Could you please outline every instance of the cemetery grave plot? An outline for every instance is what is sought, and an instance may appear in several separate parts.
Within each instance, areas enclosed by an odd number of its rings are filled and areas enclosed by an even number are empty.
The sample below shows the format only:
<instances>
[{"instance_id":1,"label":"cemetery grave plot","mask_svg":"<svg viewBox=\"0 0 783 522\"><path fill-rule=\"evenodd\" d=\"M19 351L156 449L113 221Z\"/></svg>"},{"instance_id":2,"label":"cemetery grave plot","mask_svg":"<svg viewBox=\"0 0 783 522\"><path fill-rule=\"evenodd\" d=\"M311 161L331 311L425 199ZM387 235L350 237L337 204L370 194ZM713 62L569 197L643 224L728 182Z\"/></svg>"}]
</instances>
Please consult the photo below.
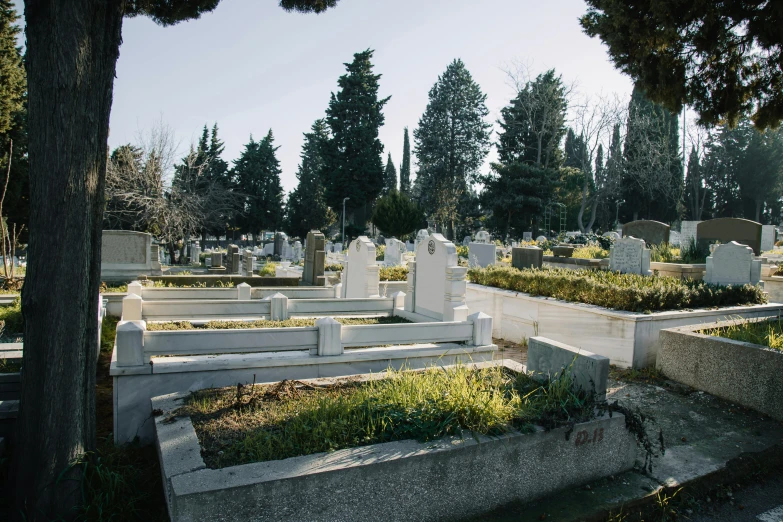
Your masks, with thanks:
<instances>
[{"instance_id":1,"label":"cemetery grave plot","mask_svg":"<svg viewBox=\"0 0 783 522\"><path fill-rule=\"evenodd\" d=\"M783 326L779 316L774 318L752 319L736 319L708 324L685 326L663 330L657 364L663 374L673 380L764 413L778 420L783 420L783 404L780 399L780 393L783 388Z\"/></svg>"},{"instance_id":2,"label":"cemetery grave plot","mask_svg":"<svg viewBox=\"0 0 783 522\"><path fill-rule=\"evenodd\" d=\"M637 456L636 438L626 429L624 415L603 416L595 411L595 397L572 387L570 372L565 371L543 383L523 373L523 367L507 361L501 365L461 365L356 376L351 379L291 381L154 397L156 438L172 521L209 516L226 520L276 520L283 516L293 520L332 519L363 520L381 502L393 502L396 518L417 519L455 518L480 514L512 500L528 500L632 468ZM306 487L317 477L319 488Z\"/></svg>"},{"instance_id":3,"label":"cemetery grave plot","mask_svg":"<svg viewBox=\"0 0 783 522\"><path fill-rule=\"evenodd\" d=\"M783 305L768 303L761 287L749 285L719 286L697 281L633 274L622 274L604 271L556 269L524 270L502 267L471 269L468 275L467 302L471 310L479 310L493 317L493 336L521 343L536 335L542 335L609 357L612 363L622 368L643 368L655 365L659 346L659 333L662 329L685 325L707 323L739 317L750 318L776 316L783 310Z\"/></svg>"}]
</instances>

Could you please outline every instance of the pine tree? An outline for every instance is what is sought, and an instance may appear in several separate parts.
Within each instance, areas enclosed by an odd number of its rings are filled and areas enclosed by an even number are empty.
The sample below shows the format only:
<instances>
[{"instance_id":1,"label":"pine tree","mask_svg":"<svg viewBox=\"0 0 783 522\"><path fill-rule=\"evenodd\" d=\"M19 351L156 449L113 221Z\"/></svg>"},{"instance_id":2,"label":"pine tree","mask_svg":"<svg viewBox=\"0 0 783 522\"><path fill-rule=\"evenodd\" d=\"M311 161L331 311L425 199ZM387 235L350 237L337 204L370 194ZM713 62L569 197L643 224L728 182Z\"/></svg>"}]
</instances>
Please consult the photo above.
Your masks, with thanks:
<instances>
[{"instance_id":1,"label":"pine tree","mask_svg":"<svg viewBox=\"0 0 783 522\"><path fill-rule=\"evenodd\" d=\"M639 219L653 219L661 221L670 221L677 218L677 205L681 198L683 187L682 163L679 150L679 126L678 117L659 105L648 100L641 88L635 85L630 102L623 154L623 163L622 192L625 203L621 206L621 218L624 222Z\"/></svg>"},{"instance_id":2,"label":"pine tree","mask_svg":"<svg viewBox=\"0 0 783 522\"><path fill-rule=\"evenodd\" d=\"M415 231L417 227L421 226L424 216L417 204L405 195L400 193L396 190L392 190L387 194L377 200L372 217L372 222L384 235L401 239Z\"/></svg>"},{"instance_id":3,"label":"pine tree","mask_svg":"<svg viewBox=\"0 0 783 522\"><path fill-rule=\"evenodd\" d=\"M410 169L410 145L408 127L405 127L404 133L403 157L400 169L400 193L410 196L411 192Z\"/></svg>"},{"instance_id":4,"label":"pine tree","mask_svg":"<svg viewBox=\"0 0 783 522\"><path fill-rule=\"evenodd\" d=\"M378 138L379 129L384 123L383 108L390 98L378 99L378 92L380 75L373 74L372 58L374 51L369 49L354 55L354 62L345 64L347 72L338 79L339 91L331 94L326 120L332 135L325 154L324 178L327 201L332 208L342 208L344 198L349 197L346 206L355 226L363 231L372 204L384 187L384 171L381 155L384 147Z\"/></svg>"},{"instance_id":5,"label":"pine tree","mask_svg":"<svg viewBox=\"0 0 783 522\"><path fill-rule=\"evenodd\" d=\"M235 163L233 175L237 183L238 190L245 195L244 211L237 219L238 225L246 232L257 236L261 231L281 229L284 204L283 198L284 194L280 179L281 170L275 153L279 147L275 147L273 134L271 128L267 135L259 142L254 141L251 134L249 143L245 145L245 149Z\"/></svg>"},{"instance_id":6,"label":"pine tree","mask_svg":"<svg viewBox=\"0 0 783 522\"><path fill-rule=\"evenodd\" d=\"M461 197L471 185L479 180L479 170L489 150L489 138L491 125L485 121L487 115L486 98L460 59L455 59L438 78L429 93L429 102L414 132L415 151L419 165L416 183L422 207L429 210L429 216L447 226L447 236L452 239L459 216L458 205Z\"/></svg>"},{"instance_id":7,"label":"pine tree","mask_svg":"<svg viewBox=\"0 0 783 522\"><path fill-rule=\"evenodd\" d=\"M217 123L214 123L211 132L208 149L206 147L206 155L209 163L208 172L208 178L212 181L220 181L226 186L230 186L230 182L228 178L229 167L226 161L221 158L225 148L223 141L218 138L218 128Z\"/></svg>"},{"instance_id":8,"label":"pine tree","mask_svg":"<svg viewBox=\"0 0 783 522\"><path fill-rule=\"evenodd\" d=\"M304 238L310 230L324 230L336 221L336 215L326 203L325 192L322 181L322 171L324 167L323 150L330 138L328 127L322 118L314 122L309 133L304 134L305 138L300 155L301 161L297 172L298 184L288 197L286 209L285 229L290 236Z\"/></svg>"},{"instance_id":9,"label":"pine tree","mask_svg":"<svg viewBox=\"0 0 783 522\"><path fill-rule=\"evenodd\" d=\"M393 191L397 191L397 173L390 154L389 152L384 172L384 186L382 192L383 195L388 195Z\"/></svg>"},{"instance_id":10,"label":"pine tree","mask_svg":"<svg viewBox=\"0 0 783 522\"><path fill-rule=\"evenodd\" d=\"M11 169L6 196L3 203L2 212L9 228L16 224L18 229L27 224L30 206L27 153L27 86L26 75L22 59L21 48L17 46L17 38L21 31L17 23L19 19L12 3L7 0L0 0L0 94L0 166L1 178L4 182L8 164L8 154L11 140L13 143L13 156L11 160Z\"/></svg>"}]
</instances>

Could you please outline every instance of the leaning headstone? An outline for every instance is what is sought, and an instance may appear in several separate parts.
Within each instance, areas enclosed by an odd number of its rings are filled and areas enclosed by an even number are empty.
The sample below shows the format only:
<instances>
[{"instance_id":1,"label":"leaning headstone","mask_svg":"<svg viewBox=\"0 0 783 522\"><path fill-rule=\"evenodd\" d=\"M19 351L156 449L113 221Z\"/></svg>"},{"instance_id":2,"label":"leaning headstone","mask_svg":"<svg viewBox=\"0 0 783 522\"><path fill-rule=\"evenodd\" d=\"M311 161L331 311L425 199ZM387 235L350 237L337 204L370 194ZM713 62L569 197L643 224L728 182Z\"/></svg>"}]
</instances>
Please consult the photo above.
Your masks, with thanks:
<instances>
[{"instance_id":1,"label":"leaning headstone","mask_svg":"<svg viewBox=\"0 0 783 522\"><path fill-rule=\"evenodd\" d=\"M761 252L766 252L774 249L776 238L776 229L774 225L762 225L761 248Z\"/></svg>"},{"instance_id":2,"label":"leaning headstone","mask_svg":"<svg viewBox=\"0 0 783 522\"><path fill-rule=\"evenodd\" d=\"M307 237L306 241L305 262L302 280L302 285L317 286L326 286L326 280L324 273L326 257L325 248L325 237L320 231L309 231Z\"/></svg>"},{"instance_id":3,"label":"leaning headstone","mask_svg":"<svg viewBox=\"0 0 783 522\"><path fill-rule=\"evenodd\" d=\"M383 261L386 266L396 266L402 264L403 255L406 250L405 244L394 238L389 238L385 240L384 258Z\"/></svg>"},{"instance_id":4,"label":"leaning headstone","mask_svg":"<svg viewBox=\"0 0 783 522\"><path fill-rule=\"evenodd\" d=\"M476 233L476 238L474 242L475 243L483 244L487 244L490 243L491 239L490 233L484 230L480 230L480 231Z\"/></svg>"},{"instance_id":5,"label":"leaning headstone","mask_svg":"<svg viewBox=\"0 0 783 522\"><path fill-rule=\"evenodd\" d=\"M761 276L761 260L755 258L753 251L750 247L736 242L731 242L715 246L711 255L707 257L705 282L712 284L729 285L741 285L748 284L755 285L759 283Z\"/></svg>"},{"instance_id":6,"label":"leaning headstone","mask_svg":"<svg viewBox=\"0 0 783 522\"><path fill-rule=\"evenodd\" d=\"M408 262L408 284L405 299L405 310L443 321L466 321L468 316L468 308L466 304L466 281L467 267L458 267L456 246L438 233L434 233L418 245L415 262Z\"/></svg>"},{"instance_id":7,"label":"leaning headstone","mask_svg":"<svg viewBox=\"0 0 783 522\"><path fill-rule=\"evenodd\" d=\"M543 265L543 251L540 247L531 246L529 247L512 248L512 267L519 269L526 269L533 268L540 269Z\"/></svg>"},{"instance_id":8,"label":"leaning headstone","mask_svg":"<svg viewBox=\"0 0 783 522\"><path fill-rule=\"evenodd\" d=\"M610 359L604 356L599 355L542 337L537 336L529 338L526 370L533 373L533 377L539 380L551 380L564 371L569 371L575 387L589 394L595 393L597 400L605 399L607 387Z\"/></svg>"},{"instance_id":9,"label":"leaning headstone","mask_svg":"<svg viewBox=\"0 0 783 522\"><path fill-rule=\"evenodd\" d=\"M533 233L531 232L523 232L523 241L532 241L533 235Z\"/></svg>"},{"instance_id":10,"label":"leaning headstone","mask_svg":"<svg viewBox=\"0 0 783 522\"><path fill-rule=\"evenodd\" d=\"M141 275L159 275L161 271L159 261L152 248L152 236L147 233L130 231L106 230L102 232L101 255L101 278L105 281L116 281L137 279Z\"/></svg>"},{"instance_id":11,"label":"leaning headstone","mask_svg":"<svg viewBox=\"0 0 783 522\"><path fill-rule=\"evenodd\" d=\"M648 245L659 245L665 243L669 243L670 237L670 226L661 222L650 220L637 220L623 225L622 232L623 237L631 236L639 239L643 239Z\"/></svg>"},{"instance_id":12,"label":"leaning headstone","mask_svg":"<svg viewBox=\"0 0 783 522\"><path fill-rule=\"evenodd\" d=\"M380 267L376 261L376 248L367 236L361 236L350 243L342 273L342 298L362 298L379 297L379 273Z\"/></svg>"},{"instance_id":13,"label":"leaning headstone","mask_svg":"<svg viewBox=\"0 0 783 522\"><path fill-rule=\"evenodd\" d=\"M468 262L470 266L487 267L495 264L497 260L497 245L472 242L469 245L469 255Z\"/></svg>"},{"instance_id":14,"label":"leaning headstone","mask_svg":"<svg viewBox=\"0 0 783 522\"><path fill-rule=\"evenodd\" d=\"M700 222L697 227L697 241L700 247L705 248L714 243L728 243L733 241L751 247L756 255L760 255L761 251L761 245L762 225L756 222L744 219L736 218L719 218Z\"/></svg>"},{"instance_id":15,"label":"leaning headstone","mask_svg":"<svg viewBox=\"0 0 783 522\"><path fill-rule=\"evenodd\" d=\"M645 275L651 275L650 266L650 250L646 248L644 240L635 238L630 237L624 237L614 243L610 250L610 270L625 273Z\"/></svg>"}]
</instances>

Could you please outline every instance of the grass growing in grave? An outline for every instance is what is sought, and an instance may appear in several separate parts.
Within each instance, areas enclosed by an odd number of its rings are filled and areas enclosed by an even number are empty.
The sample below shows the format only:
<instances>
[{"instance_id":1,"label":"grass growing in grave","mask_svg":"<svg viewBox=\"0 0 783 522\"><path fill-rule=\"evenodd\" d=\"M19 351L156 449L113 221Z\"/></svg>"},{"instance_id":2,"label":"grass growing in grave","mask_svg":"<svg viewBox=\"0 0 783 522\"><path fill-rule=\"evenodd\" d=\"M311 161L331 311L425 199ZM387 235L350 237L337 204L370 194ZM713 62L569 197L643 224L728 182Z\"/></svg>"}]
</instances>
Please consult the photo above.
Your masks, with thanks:
<instances>
[{"instance_id":1,"label":"grass growing in grave","mask_svg":"<svg viewBox=\"0 0 783 522\"><path fill-rule=\"evenodd\" d=\"M160 331L206 329L239 329L270 328L315 327L316 318L298 318L281 321L264 320L248 321L229 321L213 320L203 324L195 325L188 321L168 322L147 322L147 331ZM386 317L350 318L335 318L338 322L344 325L402 324L411 322L401 317Z\"/></svg>"},{"instance_id":2,"label":"grass growing in grave","mask_svg":"<svg viewBox=\"0 0 783 522\"><path fill-rule=\"evenodd\" d=\"M747 321L726 327L706 329L699 332L705 335L721 337L739 341L751 343L771 348L783 352L783 321L779 318L775 320L756 322Z\"/></svg>"},{"instance_id":3,"label":"grass growing in grave","mask_svg":"<svg viewBox=\"0 0 783 522\"><path fill-rule=\"evenodd\" d=\"M390 267L381 267L379 271L379 275L380 281L407 281L408 269L409 268L401 266L392 266Z\"/></svg>"},{"instance_id":4,"label":"grass growing in grave","mask_svg":"<svg viewBox=\"0 0 783 522\"><path fill-rule=\"evenodd\" d=\"M767 299L762 289L752 285L734 286L711 285L702 281L682 280L677 278L658 276L646 276L594 270L575 270L550 268L521 270L507 267L488 267L484 268L471 268L468 272L468 278L472 283L568 301L595 305L611 309L645 313L661 311L762 304L767 303Z\"/></svg>"},{"instance_id":5,"label":"grass growing in grave","mask_svg":"<svg viewBox=\"0 0 783 522\"><path fill-rule=\"evenodd\" d=\"M21 333L24 329L24 323L21 308L21 298L16 298L12 305L0 307L0 335L4 335L6 336Z\"/></svg>"},{"instance_id":6,"label":"grass growing in grave","mask_svg":"<svg viewBox=\"0 0 783 522\"><path fill-rule=\"evenodd\" d=\"M475 434L498 435L512 430L529 431L536 424L549 429L588 420L595 415L594 402L584 394L574 393L570 373L565 373L543 386L525 374L515 374L502 367L479 369L457 366L449 368L430 368L419 372L390 370L386 378L357 383L345 381L330 386L318 387L295 381L285 381L269 386L252 386L206 390L192 393L179 414L190 415L199 438L207 467L218 468L244 463L278 459L405 439L428 441L449 435L468 436Z\"/></svg>"},{"instance_id":7,"label":"grass growing in grave","mask_svg":"<svg viewBox=\"0 0 783 522\"><path fill-rule=\"evenodd\" d=\"M22 361L10 361L6 359L0 359L0 374L17 373L21 370L22 365Z\"/></svg>"},{"instance_id":8,"label":"grass growing in grave","mask_svg":"<svg viewBox=\"0 0 783 522\"><path fill-rule=\"evenodd\" d=\"M276 271L277 263L269 261L263 264L258 270L258 275L264 277L275 277Z\"/></svg>"}]
</instances>

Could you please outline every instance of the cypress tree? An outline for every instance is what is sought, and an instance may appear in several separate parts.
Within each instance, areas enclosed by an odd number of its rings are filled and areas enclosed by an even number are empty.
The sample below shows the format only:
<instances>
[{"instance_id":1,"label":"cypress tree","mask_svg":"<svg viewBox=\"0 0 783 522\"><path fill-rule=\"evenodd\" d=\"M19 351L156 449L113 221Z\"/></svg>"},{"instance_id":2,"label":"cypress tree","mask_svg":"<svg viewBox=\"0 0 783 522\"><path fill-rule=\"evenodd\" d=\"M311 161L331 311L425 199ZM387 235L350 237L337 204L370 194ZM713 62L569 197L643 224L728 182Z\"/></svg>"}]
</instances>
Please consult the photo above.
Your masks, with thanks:
<instances>
[{"instance_id":1,"label":"cypress tree","mask_svg":"<svg viewBox=\"0 0 783 522\"><path fill-rule=\"evenodd\" d=\"M387 195L393 191L397 191L397 173L390 154L389 152L386 165L384 172L384 187L382 193L383 195Z\"/></svg>"},{"instance_id":2,"label":"cypress tree","mask_svg":"<svg viewBox=\"0 0 783 522\"><path fill-rule=\"evenodd\" d=\"M347 72L338 79L339 91L331 94L326 120L332 135L325 156L324 178L327 200L332 208L342 208L343 198L350 198L346 205L347 210L357 228L364 230L371 205L384 188L384 171L382 159L383 146L378 138L379 129L384 123L383 107L391 97L378 99L379 80L381 75L373 73L372 58L374 51L369 49L354 55L354 62L345 64Z\"/></svg>"},{"instance_id":3,"label":"cypress tree","mask_svg":"<svg viewBox=\"0 0 783 522\"><path fill-rule=\"evenodd\" d=\"M416 181L422 207L429 210L429 216L448 227L448 236L452 239L458 216L458 205L461 197L473 183L479 181L479 170L489 150L489 138L491 125L484 120L487 115L486 97L460 59L455 59L438 78L429 93L429 102L414 132L415 151L419 162L419 170Z\"/></svg>"},{"instance_id":4,"label":"cypress tree","mask_svg":"<svg viewBox=\"0 0 783 522\"><path fill-rule=\"evenodd\" d=\"M314 122L309 133L304 133L305 140L300 155L301 161L296 175L298 179L298 185L289 195L286 207L285 228L286 232L293 237L304 238L310 230L324 230L335 222L336 218L335 214L326 202L325 191L321 177L324 166L323 149L330 139L328 127L322 118Z\"/></svg>"},{"instance_id":5,"label":"cypress tree","mask_svg":"<svg viewBox=\"0 0 783 522\"><path fill-rule=\"evenodd\" d=\"M400 192L406 195L410 195L411 191L410 170L410 145L408 127L404 127L404 135L403 156L400 171Z\"/></svg>"},{"instance_id":6,"label":"cypress tree","mask_svg":"<svg viewBox=\"0 0 783 522\"><path fill-rule=\"evenodd\" d=\"M275 147L273 134L271 128L267 135L259 142L254 141L251 134L249 143L245 145L245 149L235 163L233 174L236 180L239 191L245 195L244 211L237 221L240 227L246 232L255 236L264 230L277 230L281 228L283 215L283 190L280 179L281 170L275 153L279 147Z\"/></svg>"}]
</instances>

